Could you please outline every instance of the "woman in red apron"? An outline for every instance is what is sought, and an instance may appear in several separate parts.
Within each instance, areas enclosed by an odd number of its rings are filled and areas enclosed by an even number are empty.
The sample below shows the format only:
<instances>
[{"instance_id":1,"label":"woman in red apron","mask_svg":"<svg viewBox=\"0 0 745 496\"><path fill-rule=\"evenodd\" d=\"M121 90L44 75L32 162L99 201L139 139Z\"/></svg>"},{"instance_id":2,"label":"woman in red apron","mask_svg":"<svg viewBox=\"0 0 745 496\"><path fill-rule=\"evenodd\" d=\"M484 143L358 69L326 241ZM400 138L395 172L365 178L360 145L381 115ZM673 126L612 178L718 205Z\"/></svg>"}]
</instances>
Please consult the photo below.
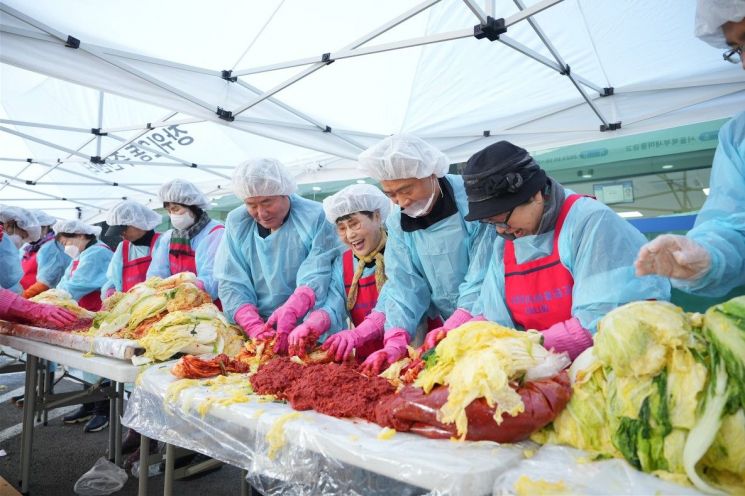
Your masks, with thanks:
<instances>
[{"instance_id":1,"label":"woman in red apron","mask_svg":"<svg viewBox=\"0 0 745 496\"><path fill-rule=\"evenodd\" d=\"M163 185L159 192L159 197L168 213L173 228L165 233L152 251L152 260L146 274L147 278L155 276L163 278L182 272L192 272L198 276L197 285L211 296L217 306L220 307L217 291L218 287L213 271L215 256L224 232L224 225L210 218L205 210L210 206L208 200L195 185L185 180L175 179Z\"/></svg>"},{"instance_id":2,"label":"woman in red apron","mask_svg":"<svg viewBox=\"0 0 745 496\"><path fill-rule=\"evenodd\" d=\"M492 240L491 258L473 314L504 325L541 331L545 348L567 352L572 360L591 344L598 319L614 308L631 301L649 299L669 299L670 284L662 278L635 278L633 260L646 239L639 231L599 201L573 193L549 177L525 150L503 140L471 156L463 173L469 204L468 220L476 220L493 225L499 238Z\"/></svg>"},{"instance_id":3,"label":"woman in red apron","mask_svg":"<svg viewBox=\"0 0 745 496\"><path fill-rule=\"evenodd\" d=\"M354 349L355 358L360 361L383 346L384 323L385 319L382 313L374 311L380 290L385 282L384 250L387 237L383 225L390 210L390 201L377 187L366 184L356 184L345 188L324 200L323 204L327 220L335 225L340 239L349 248L335 260L327 300L320 308L310 313L303 323L291 332L289 338L290 354L303 353L331 328L345 329L328 337L322 346L338 361L342 361L351 356ZM351 322L352 328L348 330L347 319Z\"/></svg>"},{"instance_id":4,"label":"woman in red apron","mask_svg":"<svg viewBox=\"0 0 745 496\"><path fill-rule=\"evenodd\" d=\"M135 285L146 280L147 271L150 265L153 250L160 236L154 230L162 221L162 217L151 209L137 202L130 200L126 200L113 207L109 212L107 218L108 229L105 236L116 239L122 238L114 253L107 271L107 281L103 289L103 293L106 298L117 291L126 292Z\"/></svg>"},{"instance_id":5,"label":"woman in red apron","mask_svg":"<svg viewBox=\"0 0 745 496\"><path fill-rule=\"evenodd\" d=\"M112 250L105 243L98 241L97 237L102 232L100 227L86 224L78 220L65 220L58 223L55 227L57 238L64 248L65 252L72 260L65 272L57 288L67 291L78 303L82 307L92 311L98 311L101 307L101 288L106 282L106 272L112 257Z\"/></svg>"},{"instance_id":6,"label":"woman in red apron","mask_svg":"<svg viewBox=\"0 0 745 496\"><path fill-rule=\"evenodd\" d=\"M31 298L49 289L57 286L70 262L70 258L64 253L63 248L56 240L56 235L53 228L58 219L40 210L32 210L41 227L41 237L38 241L30 243L23 247L21 262L24 274L21 284L24 290L23 294L24 298Z\"/></svg>"}]
</instances>

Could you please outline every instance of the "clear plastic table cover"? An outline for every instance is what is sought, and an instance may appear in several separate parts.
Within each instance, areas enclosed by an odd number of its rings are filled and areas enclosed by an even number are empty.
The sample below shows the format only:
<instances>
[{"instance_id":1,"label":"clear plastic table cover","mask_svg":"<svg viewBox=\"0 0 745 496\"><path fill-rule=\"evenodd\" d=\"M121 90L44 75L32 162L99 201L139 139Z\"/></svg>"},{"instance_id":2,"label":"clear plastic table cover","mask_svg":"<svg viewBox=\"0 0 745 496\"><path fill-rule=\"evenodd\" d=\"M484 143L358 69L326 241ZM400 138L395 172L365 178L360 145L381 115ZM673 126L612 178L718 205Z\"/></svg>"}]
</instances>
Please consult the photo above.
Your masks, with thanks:
<instances>
[{"instance_id":1,"label":"clear plastic table cover","mask_svg":"<svg viewBox=\"0 0 745 496\"><path fill-rule=\"evenodd\" d=\"M367 422L335 418L311 411L299 412L299 416L288 420L285 416L294 411L284 403L262 401L257 395L247 402L224 405L212 403L203 418L197 410L209 397L218 398L220 393L205 386L190 387L164 404L169 384L177 380L168 372L173 362L151 366L140 375L126 408L123 424L153 439L196 451L249 471L248 481L263 494L444 494L469 495L490 494L497 476L520 461L526 448L534 444L501 445L491 442L458 442L446 440L432 440L411 434L397 433L388 440L377 439L382 427ZM267 434L279 419L286 420L283 427L285 443L271 458Z\"/></svg>"},{"instance_id":2,"label":"clear plastic table cover","mask_svg":"<svg viewBox=\"0 0 745 496\"><path fill-rule=\"evenodd\" d=\"M0 333L23 338L85 352L89 352L101 356L127 360L144 351L136 340L123 339L104 337L97 337L74 333L0 321Z\"/></svg>"},{"instance_id":3,"label":"clear plastic table cover","mask_svg":"<svg viewBox=\"0 0 745 496\"><path fill-rule=\"evenodd\" d=\"M496 479L493 492L494 496L537 494L608 495L656 495L671 494L684 496L703 494L691 487L685 487L637 470L624 460L616 459L593 461L588 453L572 448L554 445L545 445L538 450L533 457L525 459L501 474Z\"/></svg>"}]
</instances>

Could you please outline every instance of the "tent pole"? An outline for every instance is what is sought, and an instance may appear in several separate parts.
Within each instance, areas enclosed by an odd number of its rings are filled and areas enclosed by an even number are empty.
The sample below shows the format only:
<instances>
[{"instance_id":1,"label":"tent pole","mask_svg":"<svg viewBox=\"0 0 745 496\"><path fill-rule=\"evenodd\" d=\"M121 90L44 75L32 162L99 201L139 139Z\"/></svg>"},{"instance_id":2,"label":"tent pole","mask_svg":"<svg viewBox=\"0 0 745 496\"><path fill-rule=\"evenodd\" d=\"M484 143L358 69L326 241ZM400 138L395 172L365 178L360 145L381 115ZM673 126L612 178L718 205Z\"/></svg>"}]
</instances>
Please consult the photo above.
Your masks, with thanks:
<instances>
[{"instance_id":1,"label":"tent pole","mask_svg":"<svg viewBox=\"0 0 745 496\"><path fill-rule=\"evenodd\" d=\"M75 204L80 205L99 210L99 207L91 204L61 197L38 191L32 189L19 186L12 184L8 184L9 187L25 191L42 196L49 198L55 199L61 201L67 201ZM4 177L9 180L18 181L22 181L8 176L0 173L0 177Z\"/></svg>"},{"instance_id":2,"label":"tent pole","mask_svg":"<svg viewBox=\"0 0 745 496\"><path fill-rule=\"evenodd\" d=\"M98 120L98 124L97 126L99 133L102 126L103 118L104 92L99 90ZM96 137L97 138L96 149L96 156L100 157L101 151L101 142L102 138L100 132Z\"/></svg>"},{"instance_id":3,"label":"tent pole","mask_svg":"<svg viewBox=\"0 0 745 496\"><path fill-rule=\"evenodd\" d=\"M87 159L91 158L79 152L50 142L39 138L34 137L30 135L1 126L0 125L0 130L37 143L66 152L73 155Z\"/></svg>"},{"instance_id":4,"label":"tent pole","mask_svg":"<svg viewBox=\"0 0 745 496\"><path fill-rule=\"evenodd\" d=\"M29 127L40 128L73 132L85 133L90 134L91 130L90 129L64 126L54 125L42 123L22 121L6 119L0 119L0 123L12 125L16 126Z\"/></svg>"},{"instance_id":5,"label":"tent pole","mask_svg":"<svg viewBox=\"0 0 745 496\"><path fill-rule=\"evenodd\" d=\"M126 189L151 196L157 196L153 193L148 191L109 181L68 169L65 168L59 163L55 166L41 162L36 161L34 162L46 167L62 171L79 177L83 177L91 180L103 185L111 186Z\"/></svg>"},{"instance_id":6,"label":"tent pole","mask_svg":"<svg viewBox=\"0 0 745 496\"><path fill-rule=\"evenodd\" d=\"M466 5L479 20L481 24L487 24L487 15L485 11L481 9L481 7L477 4L475 0L462 0Z\"/></svg>"}]
</instances>

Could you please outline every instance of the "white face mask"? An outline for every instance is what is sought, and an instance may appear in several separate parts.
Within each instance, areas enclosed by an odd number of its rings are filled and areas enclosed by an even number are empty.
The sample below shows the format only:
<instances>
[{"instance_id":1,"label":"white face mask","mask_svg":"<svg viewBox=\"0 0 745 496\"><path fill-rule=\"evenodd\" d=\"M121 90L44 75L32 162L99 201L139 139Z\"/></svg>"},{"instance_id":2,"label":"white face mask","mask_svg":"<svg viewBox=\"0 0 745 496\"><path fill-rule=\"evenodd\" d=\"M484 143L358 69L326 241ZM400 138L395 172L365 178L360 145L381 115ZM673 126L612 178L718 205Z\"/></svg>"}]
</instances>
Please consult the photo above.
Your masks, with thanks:
<instances>
[{"instance_id":1,"label":"white face mask","mask_svg":"<svg viewBox=\"0 0 745 496\"><path fill-rule=\"evenodd\" d=\"M75 259L79 256L80 252L80 248L75 245L69 244L64 246L64 252L70 257L74 259Z\"/></svg>"},{"instance_id":2,"label":"white face mask","mask_svg":"<svg viewBox=\"0 0 745 496\"><path fill-rule=\"evenodd\" d=\"M433 177L432 193L429 199L419 200L410 204L410 205L401 211L409 217L416 218L421 217L429 213L435 201L437 195L435 184L437 179Z\"/></svg>"},{"instance_id":3,"label":"white face mask","mask_svg":"<svg viewBox=\"0 0 745 496\"><path fill-rule=\"evenodd\" d=\"M191 212L187 212L183 214L171 214L170 217L172 225L177 229L182 230L186 229L193 225L195 221L195 219Z\"/></svg>"},{"instance_id":4,"label":"white face mask","mask_svg":"<svg viewBox=\"0 0 745 496\"><path fill-rule=\"evenodd\" d=\"M8 235L8 237L13 243L16 247L18 249L20 249L24 242L21 236L17 234L12 234Z\"/></svg>"}]
</instances>

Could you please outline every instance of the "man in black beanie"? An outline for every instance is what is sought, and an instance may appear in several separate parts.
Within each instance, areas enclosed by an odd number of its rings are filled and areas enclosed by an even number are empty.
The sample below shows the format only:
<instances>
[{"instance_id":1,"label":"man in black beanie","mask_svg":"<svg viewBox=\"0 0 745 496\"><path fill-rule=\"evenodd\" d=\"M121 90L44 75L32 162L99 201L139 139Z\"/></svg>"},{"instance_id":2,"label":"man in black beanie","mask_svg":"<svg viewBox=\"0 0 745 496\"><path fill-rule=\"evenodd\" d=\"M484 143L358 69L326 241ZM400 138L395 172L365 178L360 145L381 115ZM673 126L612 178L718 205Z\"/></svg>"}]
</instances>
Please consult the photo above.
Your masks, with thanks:
<instances>
[{"instance_id":1,"label":"man in black beanie","mask_svg":"<svg viewBox=\"0 0 745 496\"><path fill-rule=\"evenodd\" d=\"M669 300L671 286L665 279L657 277L635 278L633 264L636 253L646 240L641 233L601 202L571 192L549 177L525 150L506 141L500 141L472 155L462 173L469 204L468 220L477 220L494 226L499 237L493 244L479 247L493 251L479 298L470 310L472 315L481 315L487 319L508 326L540 330L543 334L545 348L566 351L572 360L591 344L598 319L614 308L631 301L649 299Z\"/></svg>"}]
</instances>

